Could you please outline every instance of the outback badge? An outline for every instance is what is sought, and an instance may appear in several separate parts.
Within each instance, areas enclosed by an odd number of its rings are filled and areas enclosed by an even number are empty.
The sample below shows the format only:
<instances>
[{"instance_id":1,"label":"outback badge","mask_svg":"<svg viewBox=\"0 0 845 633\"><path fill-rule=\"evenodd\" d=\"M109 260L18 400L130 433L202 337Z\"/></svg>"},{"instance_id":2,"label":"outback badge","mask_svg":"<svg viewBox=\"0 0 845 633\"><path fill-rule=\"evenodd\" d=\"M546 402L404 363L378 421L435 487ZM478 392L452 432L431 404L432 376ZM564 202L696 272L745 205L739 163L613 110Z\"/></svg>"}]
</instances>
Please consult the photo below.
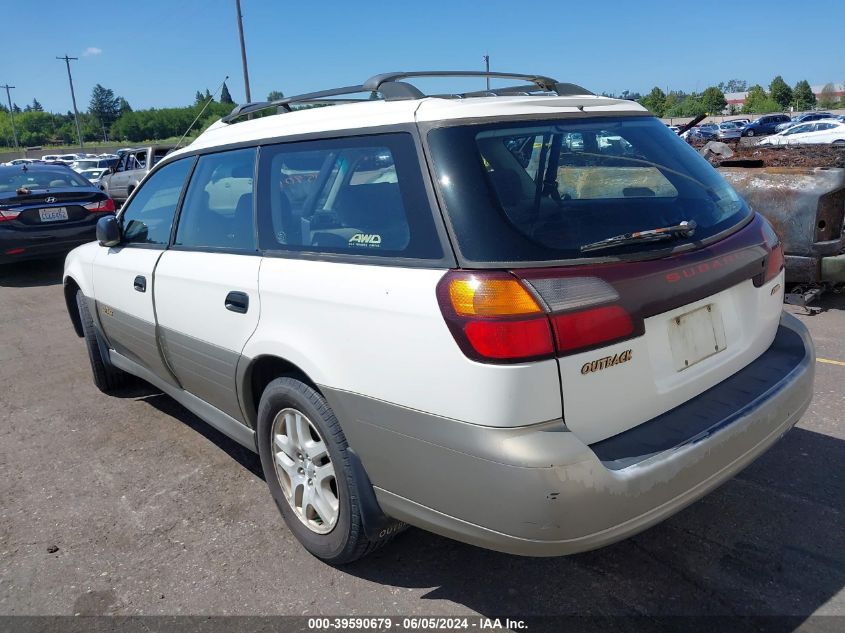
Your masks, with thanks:
<instances>
[{"instance_id":1,"label":"outback badge","mask_svg":"<svg viewBox=\"0 0 845 633\"><path fill-rule=\"evenodd\" d=\"M581 373L585 375L592 372L596 372L623 363L628 362L632 357L632 350L630 349L612 356L607 356L584 364L581 369Z\"/></svg>"}]
</instances>

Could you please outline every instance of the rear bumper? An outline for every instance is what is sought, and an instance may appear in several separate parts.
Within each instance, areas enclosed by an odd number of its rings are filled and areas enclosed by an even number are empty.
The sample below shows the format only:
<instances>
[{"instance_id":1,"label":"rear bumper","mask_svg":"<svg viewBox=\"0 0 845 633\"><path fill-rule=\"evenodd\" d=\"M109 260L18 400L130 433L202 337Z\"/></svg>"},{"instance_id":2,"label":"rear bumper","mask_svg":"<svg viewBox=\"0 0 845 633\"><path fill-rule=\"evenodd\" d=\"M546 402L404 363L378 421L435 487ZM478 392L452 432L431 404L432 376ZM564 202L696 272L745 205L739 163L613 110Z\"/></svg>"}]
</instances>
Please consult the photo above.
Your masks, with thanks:
<instances>
[{"instance_id":1,"label":"rear bumper","mask_svg":"<svg viewBox=\"0 0 845 633\"><path fill-rule=\"evenodd\" d=\"M0 264L10 263L26 259L44 258L64 254L78 246L94 240L96 231L96 221L105 214L92 214L92 221L67 227L60 227L56 226L46 227L42 230L19 230L0 228Z\"/></svg>"},{"instance_id":2,"label":"rear bumper","mask_svg":"<svg viewBox=\"0 0 845 633\"><path fill-rule=\"evenodd\" d=\"M596 548L630 536L675 513L732 477L766 450L797 422L812 398L815 354L807 329L795 318L785 314L773 346L759 359L737 374L740 378L726 387L718 386L661 417L591 447L584 444L559 421L512 429L496 429L460 423L329 389L324 390L369 475L383 510L390 516L458 540L509 553L538 556L562 555Z\"/></svg>"}]
</instances>

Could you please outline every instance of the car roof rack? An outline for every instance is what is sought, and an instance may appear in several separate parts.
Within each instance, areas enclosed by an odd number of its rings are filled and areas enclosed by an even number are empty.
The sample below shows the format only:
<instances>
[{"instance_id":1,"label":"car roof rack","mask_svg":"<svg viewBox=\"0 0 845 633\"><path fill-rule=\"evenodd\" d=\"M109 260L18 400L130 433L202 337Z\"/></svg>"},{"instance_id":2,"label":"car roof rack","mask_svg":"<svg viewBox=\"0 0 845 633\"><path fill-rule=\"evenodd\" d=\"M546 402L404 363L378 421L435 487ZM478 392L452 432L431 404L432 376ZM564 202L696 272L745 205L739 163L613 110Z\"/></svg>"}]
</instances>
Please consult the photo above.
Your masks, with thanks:
<instances>
[{"instance_id":1,"label":"car roof rack","mask_svg":"<svg viewBox=\"0 0 845 633\"><path fill-rule=\"evenodd\" d=\"M463 98L472 97L528 95L538 92L553 93L559 96L590 95L595 94L580 86L570 83L563 83L547 76L512 73L476 71L415 71L384 73L372 76L361 84L302 94L277 100L246 103L236 106L231 113L221 118L221 122L230 123L243 116L274 107L281 112L291 112L293 104L317 105L358 102L372 100L372 96L380 93L382 100L390 101L420 99L429 96L444 98ZM473 92L427 95L415 86L402 80L413 78L429 78L431 77L477 77L520 80L528 83L521 85ZM331 98L367 92L371 94L371 99L362 98L354 99L335 99Z\"/></svg>"}]
</instances>

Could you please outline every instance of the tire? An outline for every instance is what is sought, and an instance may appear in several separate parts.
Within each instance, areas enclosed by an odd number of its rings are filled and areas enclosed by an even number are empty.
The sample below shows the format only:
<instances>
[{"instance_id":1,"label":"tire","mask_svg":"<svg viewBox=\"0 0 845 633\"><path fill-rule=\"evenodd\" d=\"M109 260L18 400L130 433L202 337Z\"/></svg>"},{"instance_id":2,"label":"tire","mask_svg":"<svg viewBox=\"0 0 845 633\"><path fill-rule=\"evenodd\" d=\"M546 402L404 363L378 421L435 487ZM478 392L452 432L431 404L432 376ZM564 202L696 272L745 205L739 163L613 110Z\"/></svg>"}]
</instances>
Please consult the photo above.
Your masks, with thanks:
<instances>
[{"instance_id":1,"label":"tire","mask_svg":"<svg viewBox=\"0 0 845 633\"><path fill-rule=\"evenodd\" d=\"M753 137L755 136L755 132L753 129L746 131L746 135L749 137Z\"/></svg>"},{"instance_id":2,"label":"tire","mask_svg":"<svg viewBox=\"0 0 845 633\"><path fill-rule=\"evenodd\" d=\"M76 298L86 346L91 367L94 385L103 393L110 394L126 384L129 374L113 366L104 353L98 338L91 314L88 309L87 300L81 291L77 291Z\"/></svg>"},{"instance_id":3,"label":"tire","mask_svg":"<svg viewBox=\"0 0 845 633\"><path fill-rule=\"evenodd\" d=\"M330 564L337 565L358 560L388 542L389 538L372 541L366 536L363 527L361 504L356 493L359 482L350 461L347 442L337 419L323 396L305 383L290 377L281 377L269 383L262 395L258 408L257 431L259 453L264 474L271 494L288 527L301 544L314 556ZM332 467L333 487L320 473L327 465ZM308 426L304 441L299 441L295 429L304 430L303 421ZM305 494L314 500L315 506L306 505ZM297 460L298 455L304 454L306 458ZM316 508L322 506L322 515ZM316 459L322 452L326 456Z\"/></svg>"}]
</instances>

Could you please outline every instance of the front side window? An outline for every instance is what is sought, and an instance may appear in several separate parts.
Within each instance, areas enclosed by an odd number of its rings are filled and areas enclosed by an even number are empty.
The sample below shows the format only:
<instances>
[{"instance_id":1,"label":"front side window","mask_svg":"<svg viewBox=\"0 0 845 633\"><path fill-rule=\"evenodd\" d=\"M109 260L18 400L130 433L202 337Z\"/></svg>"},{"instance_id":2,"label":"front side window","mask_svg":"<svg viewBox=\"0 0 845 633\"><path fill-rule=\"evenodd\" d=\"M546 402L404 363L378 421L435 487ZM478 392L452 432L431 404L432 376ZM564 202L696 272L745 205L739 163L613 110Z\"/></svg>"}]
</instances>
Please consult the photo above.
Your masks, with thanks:
<instances>
[{"instance_id":1,"label":"front side window","mask_svg":"<svg viewBox=\"0 0 845 633\"><path fill-rule=\"evenodd\" d=\"M424 186L415 148L410 134L387 134L383 135L286 144L263 148L260 169L259 241L262 249L408 257L428 259L443 257L433 221L431 208Z\"/></svg>"},{"instance_id":2,"label":"front side window","mask_svg":"<svg viewBox=\"0 0 845 633\"><path fill-rule=\"evenodd\" d=\"M428 133L435 173L460 249L467 260L482 262L549 261L640 253L671 248L706 239L740 223L750 212L731 186L696 152L656 119L649 117L606 117L602 118L543 122L521 121L437 128ZM693 238L683 236L672 242L636 242L595 251L591 248L596 242L620 235L675 225L695 220L697 227Z\"/></svg>"},{"instance_id":3,"label":"front side window","mask_svg":"<svg viewBox=\"0 0 845 633\"><path fill-rule=\"evenodd\" d=\"M193 162L193 158L185 158L171 163L161 168L144 181L129 204L125 205L119 216L122 228L122 244L140 244L164 246L168 244L174 215L183 186Z\"/></svg>"},{"instance_id":4,"label":"front side window","mask_svg":"<svg viewBox=\"0 0 845 633\"><path fill-rule=\"evenodd\" d=\"M255 251L255 233L253 215L253 180L256 150L252 148L205 155L199 158L182 206L174 245L197 248L212 248L245 251Z\"/></svg>"}]
</instances>

